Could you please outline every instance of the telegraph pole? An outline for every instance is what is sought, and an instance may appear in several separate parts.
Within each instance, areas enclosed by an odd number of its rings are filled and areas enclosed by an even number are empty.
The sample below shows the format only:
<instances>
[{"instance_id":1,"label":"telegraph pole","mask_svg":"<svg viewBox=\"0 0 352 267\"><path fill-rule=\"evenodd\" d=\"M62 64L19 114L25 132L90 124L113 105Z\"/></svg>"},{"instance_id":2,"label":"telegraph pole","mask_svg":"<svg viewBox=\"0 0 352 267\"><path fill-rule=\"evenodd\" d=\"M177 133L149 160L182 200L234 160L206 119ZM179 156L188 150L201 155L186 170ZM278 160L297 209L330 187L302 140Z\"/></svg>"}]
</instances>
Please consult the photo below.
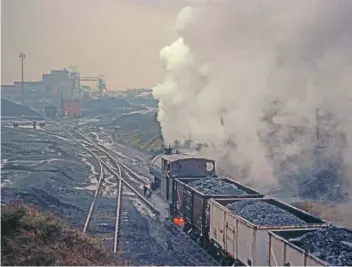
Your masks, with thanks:
<instances>
[{"instance_id":1,"label":"telegraph pole","mask_svg":"<svg viewBox=\"0 0 352 267\"><path fill-rule=\"evenodd\" d=\"M21 102L23 106L24 103L24 63L25 55L22 51L19 55L19 56L21 59Z\"/></svg>"},{"instance_id":2,"label":"telegraph pole","mask_svg":"<svg viewBox=\"0 0 352 267\"><path fill-rule=\"evenodd\" d=\"M98 84L99 92L99 98L101 99L102 98L103 84L102 80L99 76Z\"/></svg>"}]
</instances>

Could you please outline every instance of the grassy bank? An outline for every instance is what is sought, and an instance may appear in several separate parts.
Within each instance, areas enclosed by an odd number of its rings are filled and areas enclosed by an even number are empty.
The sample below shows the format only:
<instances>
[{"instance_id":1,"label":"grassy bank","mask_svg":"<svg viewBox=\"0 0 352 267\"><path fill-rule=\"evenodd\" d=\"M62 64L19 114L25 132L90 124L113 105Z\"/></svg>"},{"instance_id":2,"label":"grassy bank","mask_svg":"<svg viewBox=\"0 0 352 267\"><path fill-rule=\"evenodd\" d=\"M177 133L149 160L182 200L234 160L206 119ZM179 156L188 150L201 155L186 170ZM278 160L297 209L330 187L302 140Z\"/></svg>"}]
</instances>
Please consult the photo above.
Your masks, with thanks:
<instances>
[{"instance_id":1,"label":"grassy bank","mask_svg":"<svg viewBox=\"0 0 352 267\"><path fill-rule=\"evenodd\" d=\"M153 152L157 151L161 149L163 143L161 135L160 126L156 119L156 114L147 113L149 114L135 114L125 115L118 118L113 124L118 127L114 132L114 136L115 140L131 147L136 148L145 152Z\"/></svg>"},{"instance_id":2,"label":"grassy bank","mask_svg":"<svg viewBox=\"0 0 352 267\"><path fill-rule=\"evenodd\" d=\"M120 262L116 262L111 256L103 247L100 240L90 237L70 228L52 214L41 212L36 208L29 206L3 205L1 211L1 265L22 265L26 266L41 265L47 265L67 266L78 265L82 266L95 265L124 265Z\"/></svg>"}]
</instances>

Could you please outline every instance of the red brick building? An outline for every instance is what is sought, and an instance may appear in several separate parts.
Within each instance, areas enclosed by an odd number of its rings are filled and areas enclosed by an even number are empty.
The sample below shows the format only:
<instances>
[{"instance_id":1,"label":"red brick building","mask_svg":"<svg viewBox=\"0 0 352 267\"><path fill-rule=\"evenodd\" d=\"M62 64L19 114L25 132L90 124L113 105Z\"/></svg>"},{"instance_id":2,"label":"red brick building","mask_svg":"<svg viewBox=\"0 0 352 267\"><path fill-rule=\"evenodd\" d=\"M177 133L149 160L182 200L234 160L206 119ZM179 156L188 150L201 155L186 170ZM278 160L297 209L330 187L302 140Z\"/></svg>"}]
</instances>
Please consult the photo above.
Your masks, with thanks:
<instances>
[{"instance_id":1,"label":"red brick building","mask_svg":"<svg viewBox=\"0 0 352 267\"><path fill-rule=\"evenodd\" d=\"M62 105L62 110L63 116L67 117L68 116L78 116L79 114L79 101L77 100L63 100Z\"/></svg>"}]
</instances>

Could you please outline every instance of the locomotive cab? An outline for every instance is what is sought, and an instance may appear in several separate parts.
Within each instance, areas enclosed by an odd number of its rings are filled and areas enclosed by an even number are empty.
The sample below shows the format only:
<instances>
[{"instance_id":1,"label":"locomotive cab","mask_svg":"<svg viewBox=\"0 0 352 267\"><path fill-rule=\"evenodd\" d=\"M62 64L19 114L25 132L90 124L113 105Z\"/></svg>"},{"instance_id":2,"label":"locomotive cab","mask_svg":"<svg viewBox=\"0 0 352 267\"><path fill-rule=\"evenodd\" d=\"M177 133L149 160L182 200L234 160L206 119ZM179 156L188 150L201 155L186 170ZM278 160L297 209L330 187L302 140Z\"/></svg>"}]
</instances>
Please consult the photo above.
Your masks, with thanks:
<instances>
[{"instance_id":1,"label":"locomotive cab","mask_svg":"<svg viewBox=\"0 0 352 267\"><path fill-rule=\"evenodd\" d=\"M152 190L156 190L156 189L160 188L161 182L161 178L159 177L154 176L154 180L151 184L151 188ZM166 177L169 177L170 175L170 162L168 161L163 161L163 172L164 172Z\"/></svg>"},{"instance_id":2,"label":"locomotive cab","mask_svg":"<svg viewBox=\"0 0 352 267\"><path fill-rule=\"evenodd\" d=\"M173 202L173 193L174 189L175 179L192 178L203 178L215 175L215 161L206 158L196 157L185 154L181 154L178 150L176 153L172 153L172 148L166 148L164 153L154 157L151 161L150 168L150 173L153 175L154 179L150 186L151 191L160 190L160 194L162 198L168 201L171 205Z\"/></svg>"}]
</instances>

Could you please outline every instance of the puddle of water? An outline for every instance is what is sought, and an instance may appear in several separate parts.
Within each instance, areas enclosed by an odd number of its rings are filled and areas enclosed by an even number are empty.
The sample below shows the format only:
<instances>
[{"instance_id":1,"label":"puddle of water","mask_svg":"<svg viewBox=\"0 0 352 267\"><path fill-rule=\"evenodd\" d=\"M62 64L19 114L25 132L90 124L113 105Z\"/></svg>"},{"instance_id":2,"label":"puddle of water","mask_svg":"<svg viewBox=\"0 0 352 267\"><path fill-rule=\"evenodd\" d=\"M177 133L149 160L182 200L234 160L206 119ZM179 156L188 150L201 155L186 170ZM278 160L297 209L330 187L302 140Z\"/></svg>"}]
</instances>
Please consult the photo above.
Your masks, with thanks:
<instances>
[{"instance_id":1,"label":"puddle of water","mask_svg":"<svg viewBox=\"0 0 352 267\"><path fill-rule=\"evenodd\" d=\"M20 123L19 128L32 129L34 129L33 126L32 122L31 124L25 124L21 125ZM39 129L45 129L41 127L37 124L36 127L37 131Z\"/></svg>"},{"instance_id":2,"label":"puddle of water","mask_svg":"<svg viewBox=\"0 0 352 267\"><path fill-rule=\"evenodd\" d=\"M8 159L4 158L2 159L1 160L1 168L2 168L8 163Z\"/></svg>"},{"instance_id":3,"label":"puddle of water","mask_svg":"<svg viewBox=\"0 0 352 267\"><path fill-rule=\"evenodd\" d=\"M81 190L86 190L95 191L97 187L97 184L92 184L86 187L74 187L74 189Z\"/></svg>"},{"instance_id":4,"label":"puddle of water","mask_svg":"<svg viewBox=\"0 0 352 267\"><path fill-rule=\"evenodd\" d=\"M98 183L98 179L97 179L96 175L90 175L89 178L91 184L97 184Z\"/></svg>"},{"instance_id":5,"label":"puddle of water","mask_svg":"<svg viewBox=\"0 0 352 267\"><path fill-rule=\"evenodd\" d=\"M56 158L51 158L53 159L43 160L38 163L40 164L45 163L49 163L54 161L58 161L62 159Z\"/></svg>"},{"instance_id":6,"label":"puddle of water","mask_svg":"<svg viewBox=\"0 0 352 267\"><path fill-rule=\"evenodd\" d=\"M84 157L83 156L82 161L91 168L90 169L90 170L92 174L96 175L99 173L95 170L95 166L88 160Z\"/></svg>"},{"instance_id":7,"label":"puddle of water","mask_svg":"<svg viewBox=\"0 0 352 267\"><path fill-rule=\"evenodd\" d=\"M1 187L4 187L9 186L13 184L13 182L12 182L8 179L1 179Z\"/></svg>"},{"instance_id":8,"label":"puddle of water","mask_svg":"<svg viewBox=\"0 0 352 267\"><path fill-rule=\"evenodd\" d=\"M126 196L136 196L135 193L134 193L130 191L124 190L123 195Z\"/></svg>"}]
</instances>

